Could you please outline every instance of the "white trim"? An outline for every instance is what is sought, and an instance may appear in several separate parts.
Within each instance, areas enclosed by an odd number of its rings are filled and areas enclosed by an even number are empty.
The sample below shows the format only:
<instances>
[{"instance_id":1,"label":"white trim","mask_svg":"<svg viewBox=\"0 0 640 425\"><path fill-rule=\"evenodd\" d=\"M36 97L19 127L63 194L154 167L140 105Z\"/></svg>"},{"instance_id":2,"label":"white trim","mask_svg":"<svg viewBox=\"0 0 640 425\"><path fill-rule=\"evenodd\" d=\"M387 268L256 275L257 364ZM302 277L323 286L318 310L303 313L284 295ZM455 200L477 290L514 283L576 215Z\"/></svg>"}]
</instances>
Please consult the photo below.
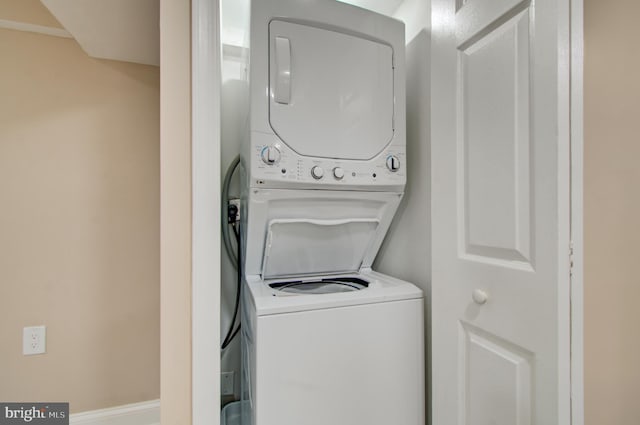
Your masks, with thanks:
<instances>
[{"instance_id":1,"label":"white trim","mask_svg":"<svg viewBox=\"0 0 640 425\"><path fill-rule=\"evenodd\" d=\"M560 243L558 247L558 343L558 392L559 390L558 423L564 425L571 425L571 286L569 252L571 241L571 88L571 58L570 54L571 40L571 18L570 1L557 1L558 31L558 142L558 227L559 232L558 239Z\"/></svg>"},{"instance_id":2,"label":"white trim","mask_svg":"<svg viewBox=\"0 0 640 425\"><path fill-rule=\"evenodd\" d=\"M108 408L73 414L70 415L70 425L160 425L160 400L147 401Z\"/></svg>"},{"instance_id":3,"label":"white trim","mask_svg":"<svg viewBox=\"0 0 640 425\"><path fill-rule=\"evenodd\" d=\"M66 38L74 38L69 32L64 29L33 24L9 20L0 19L0 28L20 31L37 33L42 34L59 37Z\"/></svg>"},{"instance_id":4,"label":"white trim","mask_svg":"<svg viewBox=\"0 0 640 425\"><path fill-rule=\"evenodd\" d=\"M584 259L583 240L584 236L583 225L583 153L584 145L583 122L583 69L584 47L583 33L584 29L583 18L584 9L583 0L571 0L571 205L571 227L573 251L573 263L571 283L571 401L572 425L584 425L584 363L583 342L584 338L583 295L583 276Z\"/></svg>"},{"instance_id":5,"label":"white trim","mask_svg":"<svg viewBox=\"0 0 640 425\"><path fill-rule=\"evenodd\" d=\"M192 238L192 425L219 425L220 415L220 263L221 233L220 130L220 83L221 79L219 21L219 0L192 0Z\"/></svg>"}]
</instances>

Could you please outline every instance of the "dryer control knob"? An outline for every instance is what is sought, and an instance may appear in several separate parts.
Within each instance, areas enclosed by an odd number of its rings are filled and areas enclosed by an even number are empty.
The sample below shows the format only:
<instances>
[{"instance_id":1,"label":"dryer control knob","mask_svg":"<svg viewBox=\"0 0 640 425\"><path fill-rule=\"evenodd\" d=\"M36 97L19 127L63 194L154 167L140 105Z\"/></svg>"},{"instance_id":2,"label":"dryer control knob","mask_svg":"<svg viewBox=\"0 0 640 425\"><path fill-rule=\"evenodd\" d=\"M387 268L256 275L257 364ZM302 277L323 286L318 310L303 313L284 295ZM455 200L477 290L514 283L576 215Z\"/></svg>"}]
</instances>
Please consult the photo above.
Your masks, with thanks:
<instances>
[{"instance_id":1,"label":"dryer control knob","mask_svg":"<svg viewBox=\"0 0 640 425\"><path fill-rule=\"evenodd\" d=\"M311 170L311 174L313 178L317 180L321 179L324 175L324 171L322 167L318 166L314 166Z\"/></svg>"},{"instance_id":2,"label":"dryer control knob","mask_svg":"<svg viewBox=\"0 0 640 425\"><path fill-rule=\"evenodd\" d=\"M268 146L263 148L261 152L261 156L264 163L268 165L273 165L279 162L280 158L280 151L274 146Z\"/></svg>"},{"instance_id":3,"label":"dryer control knob","mask_svg":"<svg viewBox=\"0 0 640 425\"><path fill-rule=\"evenodd\" d=\"M339 180L343 179L344 175L345 174L343 169L340 167L335 167L333 170L333 174L335 178Z\"/></svg>"},{"instance_id":4,"label":"dryer control knob","mask_svg":"<svg viewBox=\"0 0 640 425\"><path fill-rule=\"evenodd\" d=\"M393 155L388 156L386 162L387 167L390 171L394 172L398 171L400 167L400 163L399 159L395 156Z\"/></svg>"}]
</instances>

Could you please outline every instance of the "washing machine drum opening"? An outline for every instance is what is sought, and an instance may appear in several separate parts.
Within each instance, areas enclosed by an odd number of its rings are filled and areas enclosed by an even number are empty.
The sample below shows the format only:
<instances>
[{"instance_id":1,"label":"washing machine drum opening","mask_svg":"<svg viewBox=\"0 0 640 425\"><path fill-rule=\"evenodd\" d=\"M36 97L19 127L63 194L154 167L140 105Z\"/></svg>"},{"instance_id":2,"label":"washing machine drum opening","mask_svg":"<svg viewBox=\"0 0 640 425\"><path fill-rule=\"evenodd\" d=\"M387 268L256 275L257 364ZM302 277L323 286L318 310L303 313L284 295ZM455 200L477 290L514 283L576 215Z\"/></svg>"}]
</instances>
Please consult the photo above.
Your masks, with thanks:
<instances>
[{"instance_id":1,"label":"washing machine drum opening","mask_svg":"<svg viewBox=\"0 0 640 425\"><path fill-rule=\"evenodd\" d=\"M347 277L341 278L327 278L311 281L291 281L274 283L269 285L271 288L283 293L302 294L324 294L359 291L368 287L368 281L359 278Z\"/></svg>"}]
</instances>

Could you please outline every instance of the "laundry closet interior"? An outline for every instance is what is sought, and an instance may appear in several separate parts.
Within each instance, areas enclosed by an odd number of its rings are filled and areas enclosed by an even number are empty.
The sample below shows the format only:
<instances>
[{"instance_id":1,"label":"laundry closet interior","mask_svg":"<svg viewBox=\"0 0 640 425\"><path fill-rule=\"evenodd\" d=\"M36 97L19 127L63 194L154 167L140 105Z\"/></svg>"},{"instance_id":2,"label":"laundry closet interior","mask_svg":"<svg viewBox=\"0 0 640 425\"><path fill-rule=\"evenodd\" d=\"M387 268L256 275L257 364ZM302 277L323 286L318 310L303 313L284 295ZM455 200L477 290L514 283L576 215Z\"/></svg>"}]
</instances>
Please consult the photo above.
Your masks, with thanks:
<instances>
[{"instance_id":1,"label":"laundry closet interior","mask_svg":"<svg viewBox=\"0 0 640 425\"><path fill-rule=\"evenodd\" d=\"M336 331L334 348L310 348L298 368L318 369L318 377L299 377L301 385L330 385L332 374L339 387L341 369L369 351L388 351L387 357L364 359L382 363L363 365L360 379L370 375L371 394L362 394L362 401L374 394L382 401L395 397L412 407L409 422L423 421L428 398L428 329L430 281L430 186L428 25L430 20L428 5L419 1L351 2L367 11L339 3L336 10L355 16L353 24L344 19L331 22L334 10L316 12L303 2L288 14L281 12L297 2L266 2L280 5L280 19L270 19L263 35L251 34L251 1L221 1L222 82L221 89L221 164L223 187L223 204L246 203L243 185L258 190L264 184L263 204L280 193L295 192L296 186L287 186L287 181L302 181L300 193L274 201L272 209L239 233L250 235L244 251L248 257L246 273L269 277L285 290L283 299L312 297L325 303L333 297L338 304L320 310L348 311L346 317L330 314L315 325L302 322L287 331L291 336L257 342L275 349L276 362L295 362L286 353L325 330L330 333L343 320L362 321L354 327L372 333L371 339L350 345L338 338L350 338ZM241 353L241 336L250 319L236 307L238 280L235 230L248 224L242 216L259 208L240 204L238 222L223 235L231 255L222 246L221 340L226 343L221 355L222 405L242 399L245 362ZM269 76L284 60L290 67L290 86L286 87L292 106L279 99L273 74L270 86L269 124L248 136L248 115L256 121L255 92L249 88L249 73L257 52L249 52L250 36L253 44L262 37L287 46L271 44ZM362 284L371 286L359 288L379 305L384 300L415 298L416 312L397 323L398 329L408 328L407 335L376 334L375 328L393 326L394 316L403 316L404 303L396 302L401 310L383 310L349 318L348 307L339 308L344 292ZM364 267L393 277L392 282L410 281L412 289L385 293L374 279L353 280ZM252 154L243 154L243 144L269 131L269 125L282 140L265 138L251 145ZM243 174L250 165L267 174L253 182L243 182ZM336 283L309 284L304 278L320 274L338 278ZM276 412L246 423L267 423L271 420L296 420ZM257 403L278 404L276 400L266 401L266 394L280 391L277 382L257 396ZM393 32L363 35L369 28L383 27L389 23ZM346 106L332 114L331 107L340 103L330 96L353 96L342 100ZM326 412L325 403L336 405L337 401L315 397L314 402ZM330 87L333 80L356 88ZM269 191L269 172L274 175L275 189ZM314 76L308 67L327 67ZM298 400L291 400L291 405L304 404L305 394ZM337 351L336 360L319 361ZM401 412L388 411L392 418L402 418ZM323 131L322 120L335 123ZM318 383L320 375L329 376L323 384ZM251 73L251 84L257 87L256 76ZM387 61L383 72L374 68ZM343 63L321 63L324 58ZM386 380L389 387L374 388ZM307 241L303 246L295 246L301 238ZM316 349L319 358L308 358ZM332 193L312 200L318 193ZM364 81L370 73L376 81ZM320 190L314 190L313 183L320 183ZM349 42L343 54L338 49ZM375 403L367 408L373 415ZM308 407L306 415L315 415ZM223 222L228 214L223 210Z\"/></svg>"},{"instance_id":2,"label":"laundry closet interior","mask_svg":"<svg viewBox=\"0 0 640 425\"><path fill-rule=\"evenodd\" d=\"M331 424L514 423L567 423L582 409L581 224L581 55L579 13L582 2L453 0L405 1L262 0L237 2L221 0L221 75L220 98L222 220L220 317L222 422L258 425Z\"/></svg>"}]
</instances>

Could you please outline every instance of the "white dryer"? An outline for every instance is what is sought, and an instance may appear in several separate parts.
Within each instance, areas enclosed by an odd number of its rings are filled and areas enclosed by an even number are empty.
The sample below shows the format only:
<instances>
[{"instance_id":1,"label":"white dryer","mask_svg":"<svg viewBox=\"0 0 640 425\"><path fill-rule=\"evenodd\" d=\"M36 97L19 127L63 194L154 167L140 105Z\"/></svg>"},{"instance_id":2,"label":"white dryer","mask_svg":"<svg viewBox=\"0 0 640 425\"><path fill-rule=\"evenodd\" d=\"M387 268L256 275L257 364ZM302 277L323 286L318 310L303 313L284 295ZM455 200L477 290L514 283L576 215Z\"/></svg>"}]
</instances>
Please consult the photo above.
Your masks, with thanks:
<instances>
[{"instance_id":1,"label":"white dryer","mask_svg":"<svg viewBox=\"0 0 640 425\"><path fill-rule=\"evenodd\" d=\"M404 25L399 21L332 0L254 0L251 9L250 70L251 109L248 129L241 156L245 171L241 209L244 283L242 301L242 332L244 424L249 425L423 425L425 417L423 295L414 285L370 270L403 195L406 178L405 144Z\"/></svg>"}]
</instances>

